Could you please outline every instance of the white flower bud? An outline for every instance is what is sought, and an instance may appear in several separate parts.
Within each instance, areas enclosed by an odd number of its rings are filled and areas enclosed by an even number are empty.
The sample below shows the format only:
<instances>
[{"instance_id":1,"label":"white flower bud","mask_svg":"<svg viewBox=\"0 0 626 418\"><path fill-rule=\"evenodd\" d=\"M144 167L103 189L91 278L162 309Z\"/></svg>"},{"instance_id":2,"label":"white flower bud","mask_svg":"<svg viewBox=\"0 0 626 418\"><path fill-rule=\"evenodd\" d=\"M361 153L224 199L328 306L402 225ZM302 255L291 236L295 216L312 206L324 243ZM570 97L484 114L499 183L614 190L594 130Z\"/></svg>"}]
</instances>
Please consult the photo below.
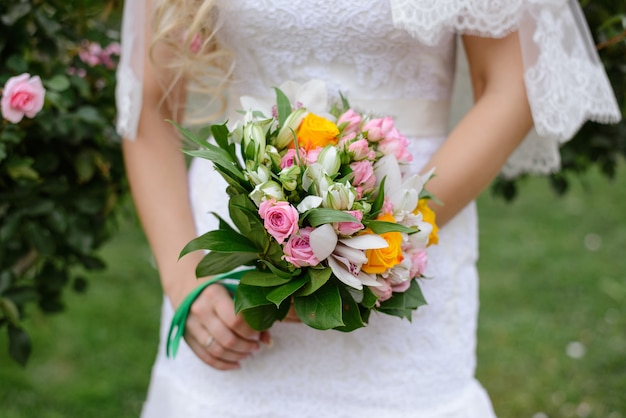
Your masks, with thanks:
<instances>
[{"instance_id":1,"label":"white flower bud","mask_svg":"<svg viewBox=\"0 0 626 418\"><path fill-rule=\"evenodd\" d=\"M329 176L333 176L338 173L341 165L341 160L336 148L336 147L329 145L322 149L318 156L317 162L323 167L325 171Z\"/></svg>"}]
</instances>

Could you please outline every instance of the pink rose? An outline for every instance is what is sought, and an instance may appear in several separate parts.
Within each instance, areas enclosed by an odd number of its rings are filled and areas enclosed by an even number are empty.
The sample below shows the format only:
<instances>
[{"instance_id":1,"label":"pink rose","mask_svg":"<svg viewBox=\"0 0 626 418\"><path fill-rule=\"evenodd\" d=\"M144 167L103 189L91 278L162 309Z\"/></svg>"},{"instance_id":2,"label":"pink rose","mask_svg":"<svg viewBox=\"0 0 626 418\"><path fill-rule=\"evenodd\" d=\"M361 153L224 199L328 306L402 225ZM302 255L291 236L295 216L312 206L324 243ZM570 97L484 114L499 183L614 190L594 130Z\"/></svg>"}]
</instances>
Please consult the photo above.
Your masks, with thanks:
<instances>
[{"instance_id":1,"label":"pink rose","mask_svg":"<svg viewBox=\"0 0 626 418\"><path fill-rule=\"evenodd\" d=\"M362 118L360 114L351 109L349 109L338 118L337 122L337 126L341 126L342 124L346 124L342 132L343 135L347 135L353 133L355 134L358 133L360 125L362 122Z\"/></svg>"},{"instance_id":2,"label":"pink rose","mask_svg":"<svg viewBox=\"0 0 626 418\"><path fill-rule=\"evenodd\" d=\"M409 143L407 139L394 128L388 134L384 139L379 142L378 147L379 151L386 155L394 155L399 163L406 163L410 162L414 159L407 148Z\"/></svg>"},{"instance_id":3,"label":"pink rose","mask_svg":"<svg viewBox=\"0 0 626 418\"><path fill-rule=\"evenodd\" d=\"M376 184L376 178L374 174L373 165L371 161L365 160L364 161L360 161L350 164L350 168L352 169L351 178L354 186L362 192L367 192L373 190Z\"/></svg>"},{"instance_id":4,"label":"pink rose","mask_svg":"<svg viewBox=\"0 0 626 418\"><path fill-rule=\"evenodd\" d=\"M314 228L310 227L306 227L299 230L297 233L292 235L285 245L283 250L285 255L283 257L286 261L298 267L316 266L320 262L315 256L310 246L310 235Z\"/></svg>"},{"instance_id":5,"label":"pink rose","mask_svg":"<svg viewBox=\"0 0 626 418\"><path fill-rule=\"evenodd\" d=\"M410 272L410 277L413 278L422 276L427 266L427 255L426 251L420 250L411 254L411 260L412 264Z\"/></svg>"},{"instance_id":6,"label":"pink rose","mask_svg":"<svg viewBox=\"0 0 626 418\"><path fill-rule=\"evenodd\" d=\"M378 283L382 284L382 286L376 287L372 286L368 288L378 297L377 306L379 302L384 302L392 297L392 288L389 282L385 279L381 278L377 278Z\"/></svg>"},{"instance_id":7,"label":"pink rose","mask_svg":"<svg viewBox=\"0 0 626 418\"><path fill-rule=\"evenodd\" d=\"M296 150L294 149L288 149L284 156L281 158L280 167L282 169L290 167L296 164ZM306 151L302 149L300 149L300 159L303 160L306 158Z\"/></svg>"},{"instance_id":8,"label":"pink rose","mask_svg":"<svg viewBox=\"0 0 626 418\"><path fill-rule=\"evenodd\" d=\"M258 212L260 216L264 221L264 226L270 235L272 235L280 245L291 235L298 231L298 222L299 216L295 207L285 201L276 201L274 198L261 202Z\"/></svg>"},{"instance_id":9,"label":"pink rose","mask_svg":"<svg viewBox=\"0 0 626 418\"><path fill-rule=\"evenodd\" d=\"M1 104L1 109L3 117L10 122L15 123L19 123L23 117L33 118L43 107L44 102L45 90L39 77L37 76L31 77L29 74L25 73L18 76L9 78L3 89Z\"/></svg>"},{"instance_id":10,"label":"pink rose","mask_svg":"<svg viewBox=\"0 0 626 418\"><path fill-rule=\"evenodd\" d=\"M402 293L409 289L411 282L410 280L406 280L396 285L391 285L391 287L392 291L398 293Z\"/></svg>"},{"instance_id":11,"label":"pink rose","mask_svg":"<svg viewBox=\"0 0 626 418\"><path fill-rule=\"evenodd\" d=\"M363 126L362 130L367 133L368 140L372 142L376 142L386 137L391 131L394 127L394 123L392 117L385 117L383 118L379 118L373 119L369 121Z\"/></svg>"},{"instance_id":12,"label":"pink rose","mask_svg":"<svg viewBox=\"0 0 626 418\"><path fill-rule=\"evenodd\" d=\"M361 139L354 142L349 145L348 150L353 156L354 160L358 161L366 159L371 157L373 152L374 151L370 150L368 141L364 139Z\"/></svg>"},{"instance_id":13,"label":"pink rose","mask_svg":"<svg viewBox=\"0 0 626 418\"><path fill-rule=\"evenodd\" d=\"M364 225L360 222L339 222L334 224L337 231L340 235L349 236L353 235L358 231L364 229ZM361 222L363 215L362 211L358 210L352 210L348 211L343 211L353 216Z\"/></svg>"},{"instance_id":14,"label":"pink rose","mask_svg":"<svg viewBox=\"0 0 626 418\"><path fill-rule=\"evenodd\" d=\"M323 148L322 147L318 147L314 149L309 150L311 151L306 152L306 160L307 164L311 165L317 163L318 159L320 153Z\"/></svg>"}]
</instances>

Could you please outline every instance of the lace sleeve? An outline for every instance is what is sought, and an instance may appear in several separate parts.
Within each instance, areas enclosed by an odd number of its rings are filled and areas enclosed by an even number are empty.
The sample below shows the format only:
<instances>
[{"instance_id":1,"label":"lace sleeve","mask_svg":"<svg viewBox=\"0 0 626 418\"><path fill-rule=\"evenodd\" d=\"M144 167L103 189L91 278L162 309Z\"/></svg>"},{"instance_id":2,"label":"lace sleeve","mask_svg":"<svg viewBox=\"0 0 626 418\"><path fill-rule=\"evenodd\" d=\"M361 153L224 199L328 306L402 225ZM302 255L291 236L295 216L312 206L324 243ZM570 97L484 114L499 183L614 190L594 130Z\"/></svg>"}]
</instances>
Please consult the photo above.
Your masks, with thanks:
<instances>
[{"instance_id":1,"label":"lace sleeve","mask_svg":"<svg viewBox=\"0 0 626 418\"><path fill-rule=\"evenodd\" d=\"M525 172L538 173L555 172L560 167L559 145L570 139L587 119L602 123L616 123L622 117L607 76L599 59L583 14L576 0L512 0L495 2L486 0L391 0L394 25L406 30L419 40L427 44L434 45L444 33L452 31L491 37L501 37L518 29L525 68L525 81L537 136L531 134L512 155L502 171L505 176L512 177Z\"/></svg>"},{"instance_id":2,"label":"lace sleeve","mask_svg":"<svg viewBox=\"0 0 626 418\"><path fill-rule=\"evenodd\" d=\"M119 134L129 140L135 140L142 104L142 89L144 46L144 36L146 13L146 0L126 0L124 6L122 25L121 42L122 46L120 59L117 71L116 95L117 115L116 127Z\"/></svg>"}]
</instances>

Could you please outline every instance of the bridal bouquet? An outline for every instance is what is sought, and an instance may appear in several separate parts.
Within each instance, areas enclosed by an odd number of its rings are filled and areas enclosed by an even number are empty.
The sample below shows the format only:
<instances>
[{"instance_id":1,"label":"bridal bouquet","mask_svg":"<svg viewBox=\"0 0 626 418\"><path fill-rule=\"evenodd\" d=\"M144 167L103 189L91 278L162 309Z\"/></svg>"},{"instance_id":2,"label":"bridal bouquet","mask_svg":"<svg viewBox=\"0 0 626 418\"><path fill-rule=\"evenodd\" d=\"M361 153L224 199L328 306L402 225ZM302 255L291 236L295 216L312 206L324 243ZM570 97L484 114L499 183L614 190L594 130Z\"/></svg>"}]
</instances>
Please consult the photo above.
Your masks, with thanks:
<instances>
[{"instance_id":1,"label":"bridal bouquet","mask_svg":"<svg viewBox=\"0 0 626 418\"><path fill-rule=\"evenodd\" d=\"M285 317L292 305L302 322L314 328L350 331L365 326L372 310L410 319L412 311L425 303L417 279L422 277L427 259L425 248L438 240L433 213L425 203L432 197L423 187L433 174L405 176L403 168L413 159L407 149L407 139L399 133L390 117L379 118L356 112L343 97L341 103L327 108L326 84L315 80L301 86L290 82L276 89L276 102L268 104L247 96L241 99L247 113L230 131L225 125L211 125L214 144L179 127L186 137L199 145L200 149L185 152L192 156L211 160L228 185L230 224L218 214L219 228L194 239L183 249L181 256L195 250L209 250L197 268L197 277L220 275L215 279L236 278L239 282L233 290L236 309L254 329L263 330ZM244 265L252 268L232 270Z\"/></svg>"}]
</instances>

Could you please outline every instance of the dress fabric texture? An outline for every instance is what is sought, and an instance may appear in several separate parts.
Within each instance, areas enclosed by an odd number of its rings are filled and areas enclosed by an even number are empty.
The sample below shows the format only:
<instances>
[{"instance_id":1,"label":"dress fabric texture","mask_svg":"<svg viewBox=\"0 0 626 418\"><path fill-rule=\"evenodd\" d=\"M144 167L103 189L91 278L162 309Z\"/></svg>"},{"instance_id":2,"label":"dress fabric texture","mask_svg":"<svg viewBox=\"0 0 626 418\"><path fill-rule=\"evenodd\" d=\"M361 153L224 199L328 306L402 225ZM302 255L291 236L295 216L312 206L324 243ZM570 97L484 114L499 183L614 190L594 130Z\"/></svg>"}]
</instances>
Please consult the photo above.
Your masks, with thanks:
<instances>
[{"instance_id":1,"label":"dress fabric texture","mask_svg":"<svg viewBox=\"0 0 626 418\"><path fill-rule=\"evenodd\" d=\"M173 312L168 300L163 302L161 340L142 417L334 417L495 418L487 393L474 378L478 300L478 279L475 266L478 255L476 211L472 202L441 230L438 246L429 247L428 278L420 283L428 303L414 313L412 322L374 313L367 327L351 333L313 330L302 324L278 323L271 330L274 343L243 363L241 371L218 372L198 360L183 340L176 359L166 359L164 345ZM416 4L435 2L374 0L348 1L314 0L226 0L216 2L222 23L218 33L218 42L235 53L236 63L229 90L230 102L227 113L234 120L240 107L237 97L245 95L271 100L272 88L289 79L302 83L314 78L326 81L330 97L346 96L353 106L375 114L395 116L398 128L410 139L414 161L410 170L417 173L445 140L450 97L454 76L456 36L453 27L439 32L437 38L421 39L393 21ZM192 205L199 233L218 228L211 211L227 216L226 184L206 160L193 161L189 175ZM129 86L136 82L129 65L123 67L118 75L121 132L131 132L137 121L128 117L137 106L137 91ZM447 6L464 2L446 0ZM400 3L410 3L407 10Z\"/></svg>"}]
</instances>

